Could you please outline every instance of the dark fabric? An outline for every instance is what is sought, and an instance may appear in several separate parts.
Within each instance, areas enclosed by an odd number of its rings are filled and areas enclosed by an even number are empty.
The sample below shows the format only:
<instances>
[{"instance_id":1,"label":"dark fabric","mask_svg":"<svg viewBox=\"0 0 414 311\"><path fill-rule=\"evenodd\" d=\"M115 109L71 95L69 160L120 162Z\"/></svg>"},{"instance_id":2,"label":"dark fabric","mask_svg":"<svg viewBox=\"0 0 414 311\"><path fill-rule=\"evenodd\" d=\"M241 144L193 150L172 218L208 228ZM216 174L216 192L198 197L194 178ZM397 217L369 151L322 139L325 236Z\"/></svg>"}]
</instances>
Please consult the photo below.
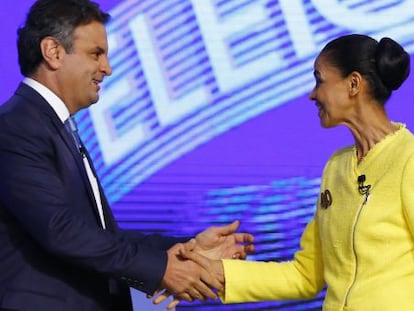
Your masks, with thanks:
<instances>
[{"instance_id":1,"label":"dark fabric","mask_svg":"<svg viewBox=\"0 0 414 311\"><path fill-rule=\"evenodd\" d=\"M95 200L82 160L71 136L48 103L28 85L21 84L12 98L0 107L0 308L33 311L55 310L80 311L132 310L128 286L133 286L146 293L152 293L159 285L166 267L167 257L165 250L180 240L155 236L146 236L137 231L130 233L120 229L116 223L100 185L102 202L107 230L101 228Z\"/></svg>"}]
</instances>

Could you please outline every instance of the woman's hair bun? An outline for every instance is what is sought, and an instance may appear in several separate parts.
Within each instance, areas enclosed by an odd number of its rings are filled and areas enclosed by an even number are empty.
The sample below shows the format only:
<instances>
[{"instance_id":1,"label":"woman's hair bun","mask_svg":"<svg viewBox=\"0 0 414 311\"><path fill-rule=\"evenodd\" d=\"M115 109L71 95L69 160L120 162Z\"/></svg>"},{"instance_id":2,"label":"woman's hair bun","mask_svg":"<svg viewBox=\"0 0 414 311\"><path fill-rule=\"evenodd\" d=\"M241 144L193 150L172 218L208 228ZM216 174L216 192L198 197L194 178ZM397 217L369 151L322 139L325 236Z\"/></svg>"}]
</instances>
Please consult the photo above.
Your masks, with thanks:
<instances>
[{"instance_id":1,"label":"woman's hair bun","mask_svg":"<svg viewBox=\"0 0 414 311\"><path fill-rule=\"evenodd\" d=\"M379 76L386 87L390 90L395 90L399 88L409 75L410 69L410 57L408 53L404 50L402 46L395 41L389 38L385 37L380 40L377 46L376 53L376 66Z\"/></svg>"}]
</instances>

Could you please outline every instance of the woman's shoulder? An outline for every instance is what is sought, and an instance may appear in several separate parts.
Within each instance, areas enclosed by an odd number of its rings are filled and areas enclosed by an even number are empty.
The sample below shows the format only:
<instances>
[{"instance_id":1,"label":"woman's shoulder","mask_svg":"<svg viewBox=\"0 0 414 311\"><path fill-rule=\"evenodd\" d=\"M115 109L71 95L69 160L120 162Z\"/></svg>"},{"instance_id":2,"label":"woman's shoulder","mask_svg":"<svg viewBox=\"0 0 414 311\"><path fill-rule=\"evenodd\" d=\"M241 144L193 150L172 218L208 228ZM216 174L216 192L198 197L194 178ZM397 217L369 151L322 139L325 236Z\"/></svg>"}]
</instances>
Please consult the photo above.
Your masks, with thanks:
<instances>
[{"instance_id":1,"label":"woman's shoulder","mask_svg":"<svg viewBox=\"0 0 414 311\"><path fill-rule=\"evenodd\" d=\"M333 153L329 159L328 158L328 162L329 162L343 158L346 158L354 155L356 151L355 150L355 145L350 145L338 149L335 151Z\"/></svg>"}]
</instances>

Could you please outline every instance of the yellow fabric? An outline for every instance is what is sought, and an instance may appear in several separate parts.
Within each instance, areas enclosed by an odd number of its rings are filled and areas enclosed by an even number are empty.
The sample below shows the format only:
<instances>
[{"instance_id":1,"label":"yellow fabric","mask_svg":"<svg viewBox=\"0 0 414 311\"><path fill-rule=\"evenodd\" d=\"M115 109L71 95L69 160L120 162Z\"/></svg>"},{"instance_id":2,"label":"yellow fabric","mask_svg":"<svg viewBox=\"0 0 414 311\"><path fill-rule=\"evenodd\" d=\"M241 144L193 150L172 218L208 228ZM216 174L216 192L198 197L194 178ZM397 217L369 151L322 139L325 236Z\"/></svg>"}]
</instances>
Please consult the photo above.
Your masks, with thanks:
<instances>
[{"instance_id":1,"label":"yellow fabric","mask_svg":"<svg viewBox=\"0 0 414 311\"><path fill-rule=\"evenodd\" d=\"M325 311L367 311L390 310L403 311L414 310L414 136L400 123L400 129L386 137L372 148L366 157L358 164L354 147L343 148L335 153L326 165L321 186L321 192L329 190L332 196L332 204L326 209L322 208L319 200L315 217L308 225L301 239L301 250L296 253L293 261L282 263L255 262L231 260L223 260L226 285L221 297L225 303L304 298L312 297L320 291L326 283L328 287L323 309ZM365 185L371 185L370 196L364 205L365 196L358 192L358 178L361 174L366 176Z\"/></svg>"}]
</instances>

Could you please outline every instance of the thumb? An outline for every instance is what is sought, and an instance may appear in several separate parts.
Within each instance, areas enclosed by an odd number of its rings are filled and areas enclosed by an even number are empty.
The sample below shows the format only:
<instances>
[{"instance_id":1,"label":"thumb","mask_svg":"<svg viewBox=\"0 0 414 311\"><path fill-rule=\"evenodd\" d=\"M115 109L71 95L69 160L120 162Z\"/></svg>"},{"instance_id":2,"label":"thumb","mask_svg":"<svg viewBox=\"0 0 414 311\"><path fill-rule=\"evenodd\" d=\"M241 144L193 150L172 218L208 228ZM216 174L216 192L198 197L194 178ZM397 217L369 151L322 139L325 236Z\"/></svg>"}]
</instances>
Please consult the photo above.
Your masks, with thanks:
<instances>
[{"instance_id":1,"label":"thumb","mask_svg":"<svg viewBox=\"0 0 414 311\"><path fill-rule=\"evenodd\" d=\"M216 228L218 234L222 236L227 236L232 234L236 232L239 227L240 223L238 220L236 220L230 224Z\"/></svg>"},{"instance_id":2,"label":"thumb","mask_svg":"<svg viewBox=\"0 0 414 311\"><path fill-rule=\"evenodd\" d=\"M196 240L193 238L191 239L182 245L185 247L182 249L180 249L180 253L183 249L185 252L189 252L193 251L196 246Z\"/></svg>"}]
</instances>

